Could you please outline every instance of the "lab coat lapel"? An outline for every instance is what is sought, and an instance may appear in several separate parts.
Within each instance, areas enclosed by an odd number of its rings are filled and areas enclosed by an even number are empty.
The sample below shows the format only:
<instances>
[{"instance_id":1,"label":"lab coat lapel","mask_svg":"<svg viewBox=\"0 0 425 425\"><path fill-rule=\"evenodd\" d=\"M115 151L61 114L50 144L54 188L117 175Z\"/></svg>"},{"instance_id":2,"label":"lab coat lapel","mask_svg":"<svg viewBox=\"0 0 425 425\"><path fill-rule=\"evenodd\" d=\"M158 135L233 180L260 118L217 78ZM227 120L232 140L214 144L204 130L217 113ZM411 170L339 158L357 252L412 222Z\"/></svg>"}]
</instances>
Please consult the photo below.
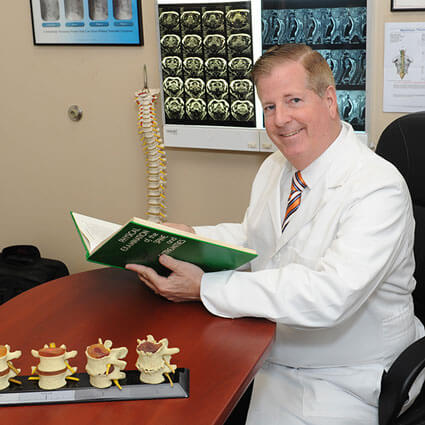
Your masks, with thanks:
<instances>
[{"instance_id":1,"label":"lab coat lapel","mask_svg":"<svg viewBox=\"0 0 425 425\"><path fill-rule=\"evenodd\" d=\"M351 127L349 127L347 136L336 147L338 153L334 156L339 159L332 163L331 167L325 171L324 175L316 182L314 187L308 195L301 199L301 205L298 211L294 213L289 224L283 233L277 245L276 251L280 249L297 234L300 229L313 219L319 210L332 202L331 198L335 195L335 189L343 185L344 182L357 166L361 148L358 145L354 140L355 136Z\"/></svg>"},{"instance_id":2,"label":"lab coat lapel","mask_svg":"<svg viewBox=\"0 0 425 425\"><path fill-rule=\"evenodd\" d=\"M289 181L291 178L291 172L292 168L287 162L281 172L276 177L276 181L268 197L267 204L267 208L270 218L272 227L273 239L277 242L281 237L281 229L283 213L281 205L281 188L280 188L282 180L285 181Z\"/></svg>"}]
</instances>

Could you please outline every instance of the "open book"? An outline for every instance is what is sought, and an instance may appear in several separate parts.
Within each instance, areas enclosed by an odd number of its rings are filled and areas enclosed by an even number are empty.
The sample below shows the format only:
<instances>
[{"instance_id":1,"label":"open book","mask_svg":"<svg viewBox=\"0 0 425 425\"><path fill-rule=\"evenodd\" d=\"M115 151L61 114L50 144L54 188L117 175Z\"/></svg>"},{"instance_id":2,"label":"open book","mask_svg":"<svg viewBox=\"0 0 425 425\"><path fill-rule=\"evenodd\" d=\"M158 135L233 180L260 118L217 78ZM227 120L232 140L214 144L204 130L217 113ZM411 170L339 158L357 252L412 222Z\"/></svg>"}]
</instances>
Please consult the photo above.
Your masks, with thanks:
<instances>
[{"instance_id":1,"label":"open book","mask_svg":"<svg viewBox=\"0 0 425 425\"><path fill-rule=\"evenodd\" d=\"M236 269L256 257L256 252L250 249L234 246L160 224L155 223L138 218L133 218L123 225L116 224L77 213L70 212L85 248L87 260L95 263L122 268L127 264L141 264L152 268L162 275L167 275L171 272L159 263L158 258L161 254L166 254L179 260L186 261L199 266L206 272Z\"/></svg>"}]
</instances>

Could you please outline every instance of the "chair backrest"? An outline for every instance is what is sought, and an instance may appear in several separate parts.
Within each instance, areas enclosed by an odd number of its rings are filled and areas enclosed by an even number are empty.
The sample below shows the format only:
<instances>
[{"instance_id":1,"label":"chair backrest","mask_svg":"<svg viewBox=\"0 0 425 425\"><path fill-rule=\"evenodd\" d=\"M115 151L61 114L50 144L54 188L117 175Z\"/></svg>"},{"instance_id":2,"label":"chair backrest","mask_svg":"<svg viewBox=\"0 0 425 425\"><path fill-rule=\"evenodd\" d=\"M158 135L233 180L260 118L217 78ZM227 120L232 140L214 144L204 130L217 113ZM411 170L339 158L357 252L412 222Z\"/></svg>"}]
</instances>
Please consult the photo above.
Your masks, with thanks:
<instances>
[{"instance_id":1,"label":"chair backrest","mask_svg":"<svg viewBox=\"0 0 425 425\"><path fill-rule=\"evenodd\" d=\"M404 177L409 188L412 199L415 219L416 223L414 248L416 264L415 277L417 281L417 286L413 295L414 299L416 316L425 324L425 111L408 114L401 117L390 123L380 136L376 150L377 153L395 165Z\"/></svg>"}]
</instances>

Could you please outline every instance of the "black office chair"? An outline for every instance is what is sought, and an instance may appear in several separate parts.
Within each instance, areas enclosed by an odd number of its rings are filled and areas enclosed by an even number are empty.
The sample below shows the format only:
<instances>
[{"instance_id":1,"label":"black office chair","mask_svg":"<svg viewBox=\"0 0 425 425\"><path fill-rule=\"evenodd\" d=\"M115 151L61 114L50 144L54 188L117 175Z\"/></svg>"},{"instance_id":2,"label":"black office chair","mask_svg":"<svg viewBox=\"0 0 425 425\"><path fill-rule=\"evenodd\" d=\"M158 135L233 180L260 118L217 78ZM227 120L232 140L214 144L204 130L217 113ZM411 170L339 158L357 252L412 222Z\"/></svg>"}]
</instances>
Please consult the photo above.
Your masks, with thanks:
<instances>
[{"instance_id":1,"label":"black office chair","mask_svg":"<svg viewBox=\"0 0 425 425\"><path fill-rule=\"evenodd\" d=\"M408 185L411 194L416 224L414 249L416 262L415 277L418 283L414 293L415 315L425 324L425 176L425 111L406 115L392 122L383 132L379 140L376 151L380 155L395 165L404 177ZM379 425L425 425L425 388L413 403L403 414L399 416L402 407L407 399L409 390L416 378L425 366L425 336L410 346L398 357L389 370L383 375L379 403ZM250 387L228 420L224 425L241 425L245 423L246 411L249 404L252 388Z\"/></svg>"},{"instance_id":2,"label":"black office chair","mask_svg":"<svg viewBox=\"0 0 425 425\"><path fill-rule=\"evenodd\" d=\"M425 111L406 115L395 120L384 130L378 142L376 153L380 155L395 165L404 177L409 188L413 203L414 214L416 223L414 251L416 263L415 276L418 283L413 294L416 316L425 324L425 180ZM381 392L379 402L379 425L425 425L425 388L409 409L399 416L400 411L407 398L409 389L419 374L425 366L425 338L422 338L407 348L396 360L389 370L382 378Z\"/></svg>"}]
</instances>

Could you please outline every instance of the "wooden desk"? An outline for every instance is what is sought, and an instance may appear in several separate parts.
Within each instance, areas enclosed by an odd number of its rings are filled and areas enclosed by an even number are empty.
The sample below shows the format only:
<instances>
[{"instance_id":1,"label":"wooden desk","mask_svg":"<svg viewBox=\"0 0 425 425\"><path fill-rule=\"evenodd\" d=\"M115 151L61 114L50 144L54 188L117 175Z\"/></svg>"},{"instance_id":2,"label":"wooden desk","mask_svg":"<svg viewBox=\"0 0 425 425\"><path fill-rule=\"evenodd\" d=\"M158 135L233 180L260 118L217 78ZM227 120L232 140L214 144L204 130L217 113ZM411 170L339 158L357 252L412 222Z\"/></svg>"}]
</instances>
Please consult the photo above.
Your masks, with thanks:
<instances>
[{"instance_id":1,"label":"wooden desk","mask_svg":"<svg viewBox=\"0 0 425 425\"><path fill-rule=\"evenodd\" d=\"M113 340L113 347L128 346L127 370L134 370L137 357L135 349L138 338L143 339L150 333L155 339L168 338L170 347L179 347L181 351L171 359L180 367L190 369L190 398L183 399L144 400L44 405L0 407L0 423L18 425L95 424L196 425L223 424L268 354L274 337L274 324L265 320L248 318L235 320L218 318L212 315L199 303L173 303L155 295L142 284L133 272L107 268L73 275L40 285L14 298L0 306L0 344L10 344L11 351L22 350L21 358L13 361L15 367L22 369L21 375L30 375L30 365L36 365L38 361L31 354L31 348L39 349L46 343L66 344L68 350L78 350L78 356L70 361L71 366L77 366L79 372L85 372L85 348L100 338Z\"/></svg>"}]
</instances>

